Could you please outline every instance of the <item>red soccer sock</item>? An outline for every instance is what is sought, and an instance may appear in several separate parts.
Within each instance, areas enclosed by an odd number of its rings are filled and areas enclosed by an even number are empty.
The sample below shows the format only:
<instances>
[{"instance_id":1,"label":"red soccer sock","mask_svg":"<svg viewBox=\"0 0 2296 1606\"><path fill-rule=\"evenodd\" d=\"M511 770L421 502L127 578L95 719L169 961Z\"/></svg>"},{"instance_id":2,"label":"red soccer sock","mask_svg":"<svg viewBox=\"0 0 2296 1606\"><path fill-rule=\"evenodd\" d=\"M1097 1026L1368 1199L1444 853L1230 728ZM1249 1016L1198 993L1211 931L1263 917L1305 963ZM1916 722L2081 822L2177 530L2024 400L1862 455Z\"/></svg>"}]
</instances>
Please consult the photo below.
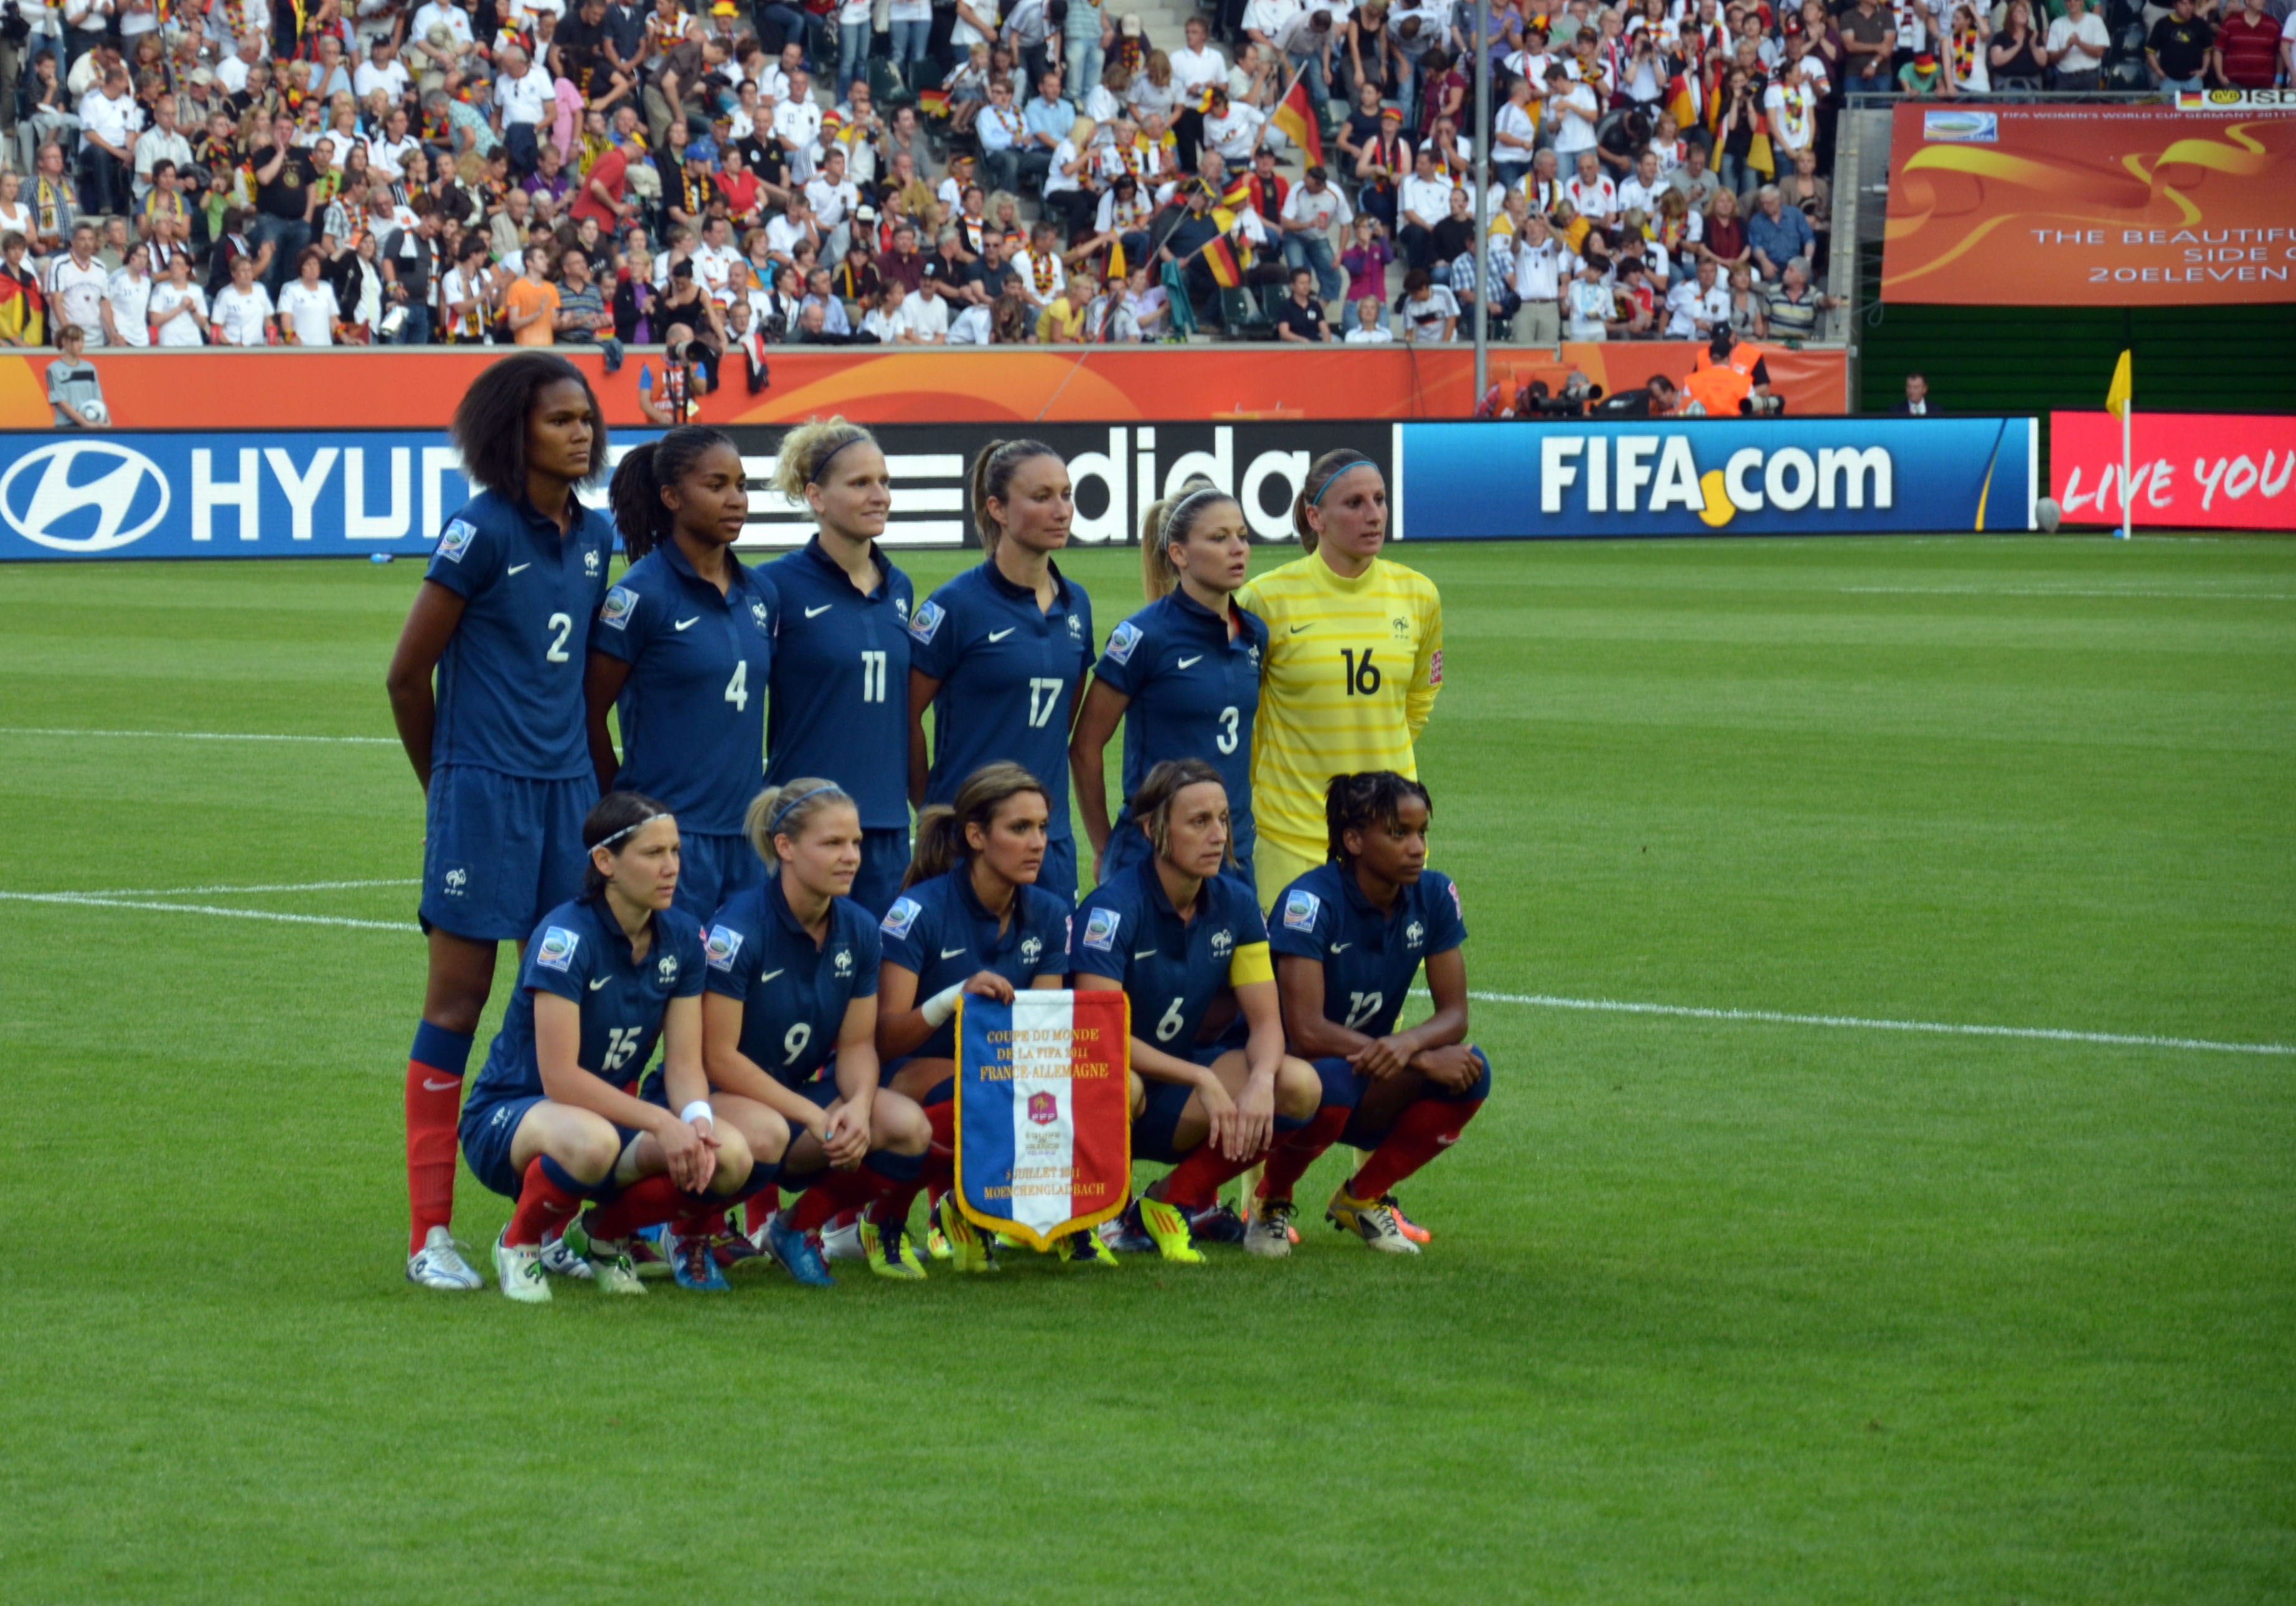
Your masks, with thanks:
<instances>
[{"instance_id":1,"label":"red soccer sock","mask_svg":"<svg viewBox=\"0 0 2296 1606\"><path fill-rule=\"evenodd\" d=\"M1228 1159L1208 1138L1185 1157L1162 1182L1157 1194L1162 1200L1193 1213L1216 1203L1219 1188L1266 1158L1266 1150L1240 1160Z\"/></svg>"},{"instance_id":2,"label":"red soccer sock","mask_svg":"<svg viewBox=\"0 0 2296 1606\"><path fill-rule=\"evenodd\" d=\"M1324 1105L1307 1125L1288 1135L1279 1136L1268 1154L1257 1196L1263 1200L1290 1199L1301 1176L1337 1139L1353 1113L1352 1108L1342 1105Z\"/></svg>"},{"instance_id":3,"label":"red soccer sock","mask_svg":"<svg viewBox=\"0 0 2296 1606\"><path fill-rule=\"evenodd\" d=\"M430 1228L450 1225L454 1202L458 1122L463 1088L462 1077L409 1059L405 1088L407 1176L410 1209L410 1255L420 1250Z\"/></svg>"},{"instance_id":4,"label":"red soccer sock","mask_svg":"<svg viewBox=\"0 0 2296 1606\"><path fill-rule=\"evenodd\" d=\"M629 1186L611 1202L594 1211L587 1225L592 1238L620 1241L638 1230L672 1220L692 1201L664 1173L646 1177ZM710 1200L711 1209L720 1201Z\"/></svg>"},{"instance_id":5,"label":"red soccer sock","mask_svg":"<svg viewBox=\"0 0 2296 1606\"><path fill-rule=\"evenodd\" d=\"M1404 1109L1389 1135L1346 1185L1349 1197L1367 1200L1383 1197L1456 1140L1481 1106L1482 1100L1454 1101L1423 1098Z\"/></svg>"},{"instance_id":6,"label":"red soccer sock","mask_svg":"<svg viewBox=\"0 0 2296 1606\"><path fill-rule=\"evenodd\" d=\"M540 1244L548 1230L564 1225L581 1209L581 1197L563 1188L545 1173L544 1159L538 1157L530 1162L523 1176L522 1187L504 1240L512 1246L529 1247Z\"/></svg>"},{"instance_id":7,"label":"red soccer sock","mask_svg":"<svg viewBox=\"0 0 2296 1606\"><path fill-rule=\"evenodd\" d=\"M914 1180L898 1182L882 1190L870 1214L878 1223L907 1223L919 1192L925 1192L933 1202L954 1183L955 1101L946 1100L923 1107L931 1129L930 1143L918 1175Z\"/></svg>"}]
</instances>

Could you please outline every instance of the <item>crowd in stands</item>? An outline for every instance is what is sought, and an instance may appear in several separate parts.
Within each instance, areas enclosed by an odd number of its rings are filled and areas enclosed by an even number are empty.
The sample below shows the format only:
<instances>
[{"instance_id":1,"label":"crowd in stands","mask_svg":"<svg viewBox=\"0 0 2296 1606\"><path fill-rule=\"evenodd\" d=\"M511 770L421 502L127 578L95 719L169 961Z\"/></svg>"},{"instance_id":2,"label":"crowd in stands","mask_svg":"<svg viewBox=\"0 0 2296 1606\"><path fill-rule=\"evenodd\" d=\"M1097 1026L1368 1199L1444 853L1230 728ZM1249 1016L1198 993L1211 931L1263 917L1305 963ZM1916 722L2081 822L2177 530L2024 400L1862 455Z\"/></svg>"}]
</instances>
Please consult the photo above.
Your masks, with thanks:
<instances>
[{"instance_id":1,"label":"crowd in stands","mask_svg":"<svg viewBox=\"0 0 2296 1606\"><path fill-rule=\"evenodd\" d=\"M599 344L611 367L627 345L679 344L709 384L742 371L762 384L773 345L1144 341L1213 332L1288 341L1439 342L1469 338L1477 301L1513 340L1814 337L1821 328L1833 123L1849 91L1956 96L2040 86L2095 88L2114 37L2081 0L1634 0L1493 3L1487 39L1457 0L1220 0L1168 39L1096 0L1 0L0 342L39 346L70 324L92 345ZM2267 86L2290 71L2282 0L2182 0L2143 12L2128 10L2156 84ZM1488 238L1476 240L1472 69L1480 53L1493 72Z\"/></svg>"}]
</instances>

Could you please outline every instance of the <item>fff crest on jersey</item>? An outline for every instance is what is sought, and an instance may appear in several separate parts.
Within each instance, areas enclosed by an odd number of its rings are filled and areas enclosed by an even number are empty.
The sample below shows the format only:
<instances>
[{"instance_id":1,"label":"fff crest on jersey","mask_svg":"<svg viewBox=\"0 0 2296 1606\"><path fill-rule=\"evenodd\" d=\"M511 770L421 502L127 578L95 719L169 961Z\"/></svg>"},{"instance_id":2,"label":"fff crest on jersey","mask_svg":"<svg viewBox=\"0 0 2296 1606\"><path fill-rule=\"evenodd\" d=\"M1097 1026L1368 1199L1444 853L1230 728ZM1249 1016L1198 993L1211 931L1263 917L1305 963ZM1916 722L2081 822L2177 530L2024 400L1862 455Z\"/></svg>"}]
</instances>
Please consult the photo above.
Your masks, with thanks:
<instances>
[{"instance_id":1,"label":"fff crest on jersey","mask_svg":"<svg viewBox=\"0 0 2296 1606\"><path fill-rule=\"evenodd\" d=\"M1216 959L1226 959L1231 955L1234 946L1233 933L1225 928L1212 934L1210 944L1210 955Z\"/></svg>"},{"instance_id":2,"label":"fff crest on jersey","mask_svg":"<svg viewBox=\"0 0 2296 1606\"><path fill-rule=\"evenodd\" d=\"M657 974L660 984L666 987L675 984L678 974L678 962L674 955L662 954L657 963Z\"/></svg>"},{"instance_id":3,"label":"fff crest on jersey","mask_svg":"<svg viewBox=\"0 0 2296 1606\"><path fill-rule=\"evenodd\" d=\"M586 576L594 578L600 573L602 561L600 554L594 548L584 552L584 568Z\"/></svg>"},{"instance_id":4,"label":"fff crest on jersey","mask_svg":"<svg viewBox=\"0 0 2296 1606\"><path fill-rule=\"evenodd\" d=\"M450 896L461 896L465 890L469 878L468 870L463 867L458 866L447 870L442 877L442 883L445 892Z\"/></svg>"},{"instance_id":5,"label":"fff crest on jersey","mask_svg":"<svg viewBox=\"0 0 2296 1606\"><path fill-rule=\"evenodd\" d=\"M1417 948L1423 945L1425 930L1423 923L1414 919L1406 927L1405 932L1407 947Z\"/></svg>"},{"instance_id":6,"label":"fff crest on jersey","mask_svg":"<svg viewBox=\"0 0 2296 1606\"><path fill-rule=\"evenodd\" d=\"M770 621L768 609L762 601L754 601L750 604L754 625L762 632L768 628Z\"/></svg>"},{"instance_id":7,"label":"fff crest on jersey","mask_svg":"<svg viewBox=\"0 0 2296 1606\"><path fill-rule=\"evenodd\" d=\"M1023 965L1034 969L1042 953L1042 941L1033 934L1025 938L1019 947L1020 957Z\"/></svg>"},{"instance_id":8,"label":"fff crest on jersey","mask_svg":"<svg viewBox=\"0 0 2296 1606\"><path fill-rule=\"evenodd\" d=\"M832 962L834 975L840 979L850 977L853 972L853 961L849 949L840 948L834 955Z\"/></svg>"}]
</instances>

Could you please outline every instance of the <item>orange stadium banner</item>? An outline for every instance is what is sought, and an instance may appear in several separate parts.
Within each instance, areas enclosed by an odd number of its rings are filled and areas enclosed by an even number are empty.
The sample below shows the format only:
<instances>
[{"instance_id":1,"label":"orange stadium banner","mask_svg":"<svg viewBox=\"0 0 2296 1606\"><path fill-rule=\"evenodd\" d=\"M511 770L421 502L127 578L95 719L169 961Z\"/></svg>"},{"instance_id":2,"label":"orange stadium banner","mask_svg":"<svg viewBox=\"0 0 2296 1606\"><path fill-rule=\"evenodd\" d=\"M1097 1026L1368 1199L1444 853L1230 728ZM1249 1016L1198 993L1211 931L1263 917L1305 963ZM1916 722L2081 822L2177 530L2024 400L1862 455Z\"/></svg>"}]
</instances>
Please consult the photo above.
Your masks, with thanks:
<instances>
[{"instance_id":1,"label":"orange stadium banner","mask_svg":"<svg viewBox=\"0 0 2296 1606\"><path fill-rule=\"evenodd\" d=\"M1967 102L1956 106L1911 102L1895 108L1882 292L1884 302L1968 305L2097 306L2221 304L2296 300L2296 115L2149 105L1988 107Z\"/></svg>"},{"instance_id":2,"label":"orange stadium banner","mask_svg":"<svg viewBox=\"0 0 2296 1606\"><path fill-rule=\"evenodd\" d=\"M1472 413L1472 350L1456 346L1289 349L1276 347L993 348L927 351L810 348L773 348L769 388L750 395L739 363L729 364L723 389L702 400L701 419L714 424L776 424L837 414L871 423L1268 420L1460 419ZM136 430L421 429L444 426L468 383L504 349L127 351L97 347L91 353L114 424ZM1505 393L1543 379L1554 392L1573 369L1611 393L1637 387L1660 373L1678 381L1691 371L1701 347L1692 342L1620 342L1492 349L1491 381ZM1847 374L1843 351L1762 346L1775 390L1796 415L1846 412ZM49 353L0 357L0 429L43 429L51 422L44 381ZM639 426L638 379L643 365L660 370L660 353L634 352L619 373L606 376L594 352L579 355L615 425Z\"/></svg>"}]
</instances>

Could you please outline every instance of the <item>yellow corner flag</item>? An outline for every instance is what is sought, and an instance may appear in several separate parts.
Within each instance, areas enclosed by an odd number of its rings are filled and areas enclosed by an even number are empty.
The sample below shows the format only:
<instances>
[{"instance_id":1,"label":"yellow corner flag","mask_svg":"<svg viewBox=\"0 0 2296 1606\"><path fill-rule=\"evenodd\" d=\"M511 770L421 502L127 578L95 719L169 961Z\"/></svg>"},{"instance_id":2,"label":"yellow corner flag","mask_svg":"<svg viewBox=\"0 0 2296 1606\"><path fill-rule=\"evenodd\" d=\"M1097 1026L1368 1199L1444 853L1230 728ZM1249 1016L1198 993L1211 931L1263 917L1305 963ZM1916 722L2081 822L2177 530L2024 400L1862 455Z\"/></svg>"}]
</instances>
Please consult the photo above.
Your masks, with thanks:
<instances>
[{"instance_id":1,"label":"yellow corner flag","mask_svg":"<svg viewBox=\"0 0 2296 1606\"><path fill-rule=\"evenodd\" d=\"M2125 349L2119 357L2109 389L2105 405L2107 412L2117 417L2124 416L2132 397L2132 354Z\"/></svg>"}]
</instances>

